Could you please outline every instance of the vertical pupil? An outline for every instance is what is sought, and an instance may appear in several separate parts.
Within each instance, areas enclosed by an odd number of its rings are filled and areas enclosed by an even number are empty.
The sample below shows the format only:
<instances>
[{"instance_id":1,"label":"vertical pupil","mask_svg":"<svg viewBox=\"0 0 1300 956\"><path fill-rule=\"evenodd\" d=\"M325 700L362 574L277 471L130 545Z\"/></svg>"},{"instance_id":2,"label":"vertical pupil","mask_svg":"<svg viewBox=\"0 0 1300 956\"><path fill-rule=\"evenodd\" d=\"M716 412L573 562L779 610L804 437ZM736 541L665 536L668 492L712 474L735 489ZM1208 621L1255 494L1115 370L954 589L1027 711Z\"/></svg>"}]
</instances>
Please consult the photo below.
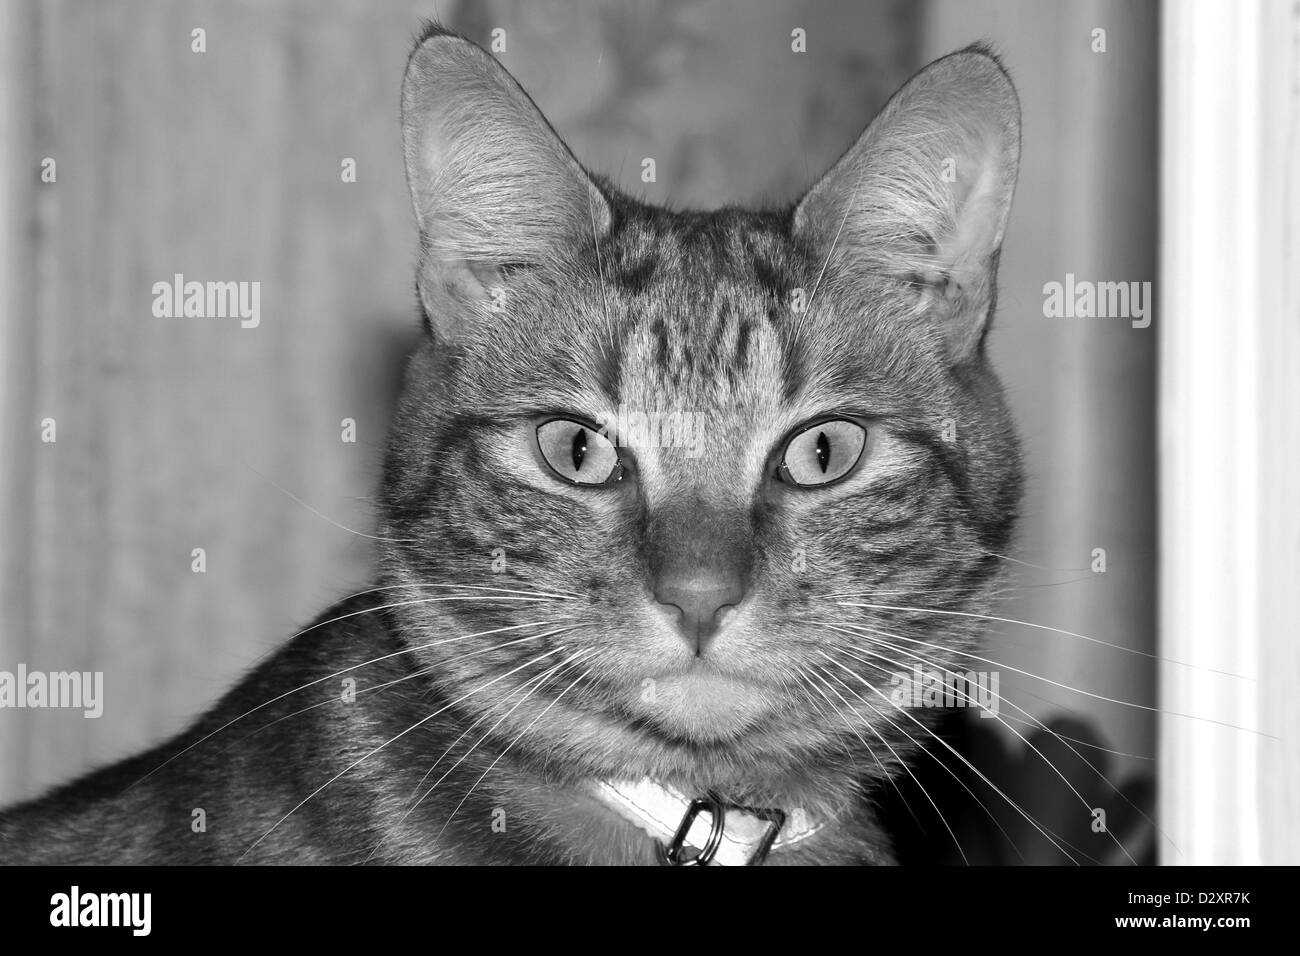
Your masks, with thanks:
<instances>
[{"instance_id":1,"label":"vertical pupil","mask_svg":"<svg viewBox=\"0 0 1300 956\"><path fill-rule=\"evenodd\" d=\"M817 460L822 473L826 473L829 465L831 452L829 440L824 432L820 432L817 439L816 448Z\"/></svg>"},{"instance_id":2,"label":"vertical pupil","mask_svg":"<svg viewBox=\"0 0 1300 956\"><path fill-rule=\"evenodd\" d=\"M584 429L579 428L575 434L572 442L571 453L574 468L575 472L580 471L587 451L586 433Z\"/></svg>"}]
</instances>

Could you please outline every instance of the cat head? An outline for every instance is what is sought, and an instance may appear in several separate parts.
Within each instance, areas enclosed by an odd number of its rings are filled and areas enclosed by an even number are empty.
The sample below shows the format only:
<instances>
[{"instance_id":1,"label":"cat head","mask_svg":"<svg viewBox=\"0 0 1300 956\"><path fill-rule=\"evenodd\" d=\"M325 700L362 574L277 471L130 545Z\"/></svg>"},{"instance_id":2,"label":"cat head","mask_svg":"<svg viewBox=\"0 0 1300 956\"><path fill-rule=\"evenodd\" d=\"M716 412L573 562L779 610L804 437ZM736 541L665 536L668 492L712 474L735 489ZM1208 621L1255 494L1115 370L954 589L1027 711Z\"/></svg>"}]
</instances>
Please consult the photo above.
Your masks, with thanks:
<instances>
[{"instance_id":1,"label":"cat head","mask_svg":"<svg viewBox=\"0 0 1300 956\"><path fill-rule=\"evenodd\" d=\"M386 583L410 587L391 600L404 637L466 715L492 714L522 760L543 755L550 770L575 776L652 776L710 787L874 771L904 749L910 720L888 703L892 677L923 659L956 668L972 635L971 619L914 610L981 611L995 586L1021 488L1016 440L984 347L994 308L996 267L1019 162L1019 107L1010 79L989 51L972 47L932 63L898 91L851 148L790 208L672 212L639 203L584 170L513 77L471 42L434 27L411 55L401 95L406 166L421 241L417 285L428 336L410 364L386 463L382 508Z\"/></svg>"}]
</instances>

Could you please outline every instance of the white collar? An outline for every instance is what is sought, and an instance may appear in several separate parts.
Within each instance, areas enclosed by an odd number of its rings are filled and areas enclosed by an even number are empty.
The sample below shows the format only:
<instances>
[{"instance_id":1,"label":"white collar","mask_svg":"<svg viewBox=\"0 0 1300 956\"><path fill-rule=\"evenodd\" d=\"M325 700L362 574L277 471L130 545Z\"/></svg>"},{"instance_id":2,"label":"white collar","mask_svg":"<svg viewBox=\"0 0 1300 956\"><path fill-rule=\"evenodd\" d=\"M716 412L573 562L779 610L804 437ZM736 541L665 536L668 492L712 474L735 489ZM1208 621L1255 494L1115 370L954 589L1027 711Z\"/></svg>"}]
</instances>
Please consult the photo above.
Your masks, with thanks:
<instances>
[{"instance_id":1,"label":"white collar","mask_svg":"<svg viewBox=\"0 0 1300 956\"><path fill-rule=\"evenodd\" d=\"M595 781L588 788L596 798L657 841L662 863L690 863L695 856L708 854L704 865L746 865L763 862L769 852L788 848L808 838L822 828L825 822L811 823L804 811L787 812L783 810L743 807L725 803L714 798L690 799L677 790L647 778L637 781ZM712 836L717 845L713 853L706 852ZM715 813L720 810L721 819L715 823Z\"/></svg>"}]
</instances>

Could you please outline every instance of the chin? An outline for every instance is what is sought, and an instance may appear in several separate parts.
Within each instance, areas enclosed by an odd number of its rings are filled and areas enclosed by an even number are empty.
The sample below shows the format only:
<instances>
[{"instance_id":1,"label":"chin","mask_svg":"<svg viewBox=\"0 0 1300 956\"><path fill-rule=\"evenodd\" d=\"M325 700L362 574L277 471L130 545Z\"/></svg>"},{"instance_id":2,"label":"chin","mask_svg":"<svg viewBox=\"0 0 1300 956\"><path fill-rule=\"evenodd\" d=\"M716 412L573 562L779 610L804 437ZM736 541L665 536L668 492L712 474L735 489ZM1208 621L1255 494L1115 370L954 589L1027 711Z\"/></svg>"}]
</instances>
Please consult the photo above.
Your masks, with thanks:
<instances>
[{"instance_id":1,"label":"chin","mask_svg":"<svg viewBox=\"0 0 1300 956\"><path fill-rule=\"evenodd\" d=\"M737 740L771 716L773 702L771 695L743 682L714 673L692 670L685 673L655 679L652 690L638 697L632 711L665 735L687 742L707 745Z\"/></svg>"}]
</instances>

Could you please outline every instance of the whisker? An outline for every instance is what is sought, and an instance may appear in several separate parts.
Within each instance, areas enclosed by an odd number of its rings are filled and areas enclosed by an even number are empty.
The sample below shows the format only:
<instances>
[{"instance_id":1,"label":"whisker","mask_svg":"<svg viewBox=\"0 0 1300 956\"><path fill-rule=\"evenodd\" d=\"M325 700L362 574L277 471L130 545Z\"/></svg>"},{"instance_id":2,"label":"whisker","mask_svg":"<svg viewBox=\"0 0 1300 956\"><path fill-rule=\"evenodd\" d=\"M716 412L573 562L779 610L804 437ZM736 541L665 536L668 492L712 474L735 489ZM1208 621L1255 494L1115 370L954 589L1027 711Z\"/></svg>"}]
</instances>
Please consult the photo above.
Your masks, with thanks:
<instances>
[{"instance_id":1,"label":"whisker","mask_svg":"<svg viewBox=\"0 0 1300 956\"><path fill-rule=\"evenodd\" d=\"M1003 725L1023 743L1035 753L1061 780L1067 787L1078 799L1087 811L1091 812L1092 808L1090 804L1069 780L1042 751L1038 748L1018 731L1002 720ZM1125 856L1133 865L1137 865L1136 861L1131 856L1115 835L1108 828L1105 832L1110 836L1112 840ZM1079 757L1109 786L1118 794L1118 789L1098 770L1094 766L1076 753ZM928 662L951 676L954 672L933 662ZM996 719L1001 721L1000 715L986 708L982 708ZM971 700L968 695L961 691L957 691L967 700ZM890 662L898 666L896 662ZM847 654L851 653L846 651Z\"/></svg>"},{"instance_id":2,"label":"whisker","mask_svg":"<svg viewBox=\"0 0 1300 956\"><path fill-rule=\"evenodd\" d=\"M170 757L127 787L128 791L204 742L232 725L288 696L355 670L404 654L457 641L534 626L548 626L558 621L544 621L521 624L498 628L402 649L340 670L287 691L261 704L230 720ZM411 601L379 606L349 613L307 628L294 636L293 640L312 630L365 613L373 613L388 608L456 599L452 598L440 598Z\"/></svg>"},{"instance_id":3,"label":"whisker","mask_svg":"<svg viewBox=\"0 0 1300 956\"><path fill-rule=\"evenodd\" d=\"M924 832L924 827L899 787L893 773L886 768L870 745L865 743L865 739L860 738L867 747L868 752L879 768L883 779L889 783L920 830ZM803 668L796 665L795 670L796 675L805 681L812 688L825 696L807 674ZM840 736L836 733L836 740L851 763L856 759L848 746ZM808 697L809 702L813 704L822 718L830 723L830 718L813 697ZM843 719L842 713L837 710L835 714Z\"/></svg>"},{"instance_id":4,"label":"whisker","mask_svg":"<svg viewBox=\"0 0 1300 956\"><path fill-rule=\"evenodd\" d=\"M1071 862L1078 866L1077 862L1064 847L1069 846L1086 859L1093 860L1087 854L1060 838L1044 827L963 755L912 715L850 669L844 667L868 688L897 710L916 724L954 755L1044 837ZM832 663L843 666L832 659Z\"/></svg>"},{"instance_id":5,"label":"whisker","mask_svg":"<svg viewBox=\"0 0 1300 956\"><path fill-rule=\"evenodd\" d=\"M520 644L570 632L585 625L571 625L542 633L501 643L454 656L430 666L419 669L401 677L370 688L366 688L356 691L357 695L371 691L381 690L399 683L426 676L434 672L439 666L443 666ZM224 753L279 722L308 712L322 706L343 701L341 697L332 697L275 719L244 736L218 753Z\"/></svg>"},{"instance_id":6,"label":"whisker","mask_svg":"<svg viewBox=\"0 0 1300 956\"><path fill-rule=\"evenodd\" d=\"M1092 743L1067 736L1054 731L1040 720L1014 702L1004 696L991 691L995 697L1024 714L1027 719L1022 719L997 715L1010 720L1040 729L1063 741L1079 744L1081 746L1116 756L1148 761L1155 760L1153 756L1134 754L1107 748ZM951 675L959 676L958 672L952 671L930 658L919 656L899 647L884 642L872 640L871 643L904 653L916 660L933 666ZM874 634L903 639L900 635L895 635L889 632L880 631L860 626L863 630L867 630ZM1093 769L1110 785L1114 786L1095 766ZM1043 698L1038 698L1045 703L1058 707L1063 706ZM945 649L938 645L931 644L927 645L941 650ZM1142 813L1141 809L1134 805L1133 807L1137 812ZM1086 764L1086 759L1076 753ZM1116 790L1117 794L1121 796L1120 792ZM1155 823L1148 818L1148 822ZM966 699L970 699L968 694Z\"/></svg>"},{"instance_id":7,"label":"whisker","mask_svg":"<svg viewBox=\"0 0 1300 956\"><path fill-rule=\"evenodd\" d=\"M494 599L496 593L525 596L537 599L539 604L551 600L569 600L576 599L580 596L559 591L547 592L498 588L472 585L437 583L421 583L413 582L409 583L371 587L355 592L338 599L335 604L340 605L359 597L377 593L395 590L427 588L447 588L461 590L479 590L493 593L484 596L486 600ZM277 645L258 657L255 661L259 663L272 657L282 649L284 645ZM291 641L322 625L314 625L288 638ZM370 610L381 610L382 608L362 610L356 613L366 613Z\"/></svg>"},{"instance_id":8,"label":"whisker","mask_svg":"<svg viewBox=\"0 0 1300 956\"><path fill-rule=\"evenodd\" d=\"M533 695L553 678L569 668L584 656L590 653L592 649L584 649L529 680L516 689L514 697L531 684L535 684L473 744L407 809L392 828L369 853L362 863L369 862L389 838L440 784L474 753L477 748L492 735L501 724ZM450 745L428 770L414 789L417 793L436 767L465 735L489 715L485 714L477 720Z\"/></svg>"},{"instance_id":9,"label":"whisker","mask_svg":"<svg viewBox=\"0 0 1300 956\"><path fill-rule=\"evenodd\" d=\"M429 588L441 588L459 590L470 590L521 596L533 598L542 598L556 600L576 600L579 595L561 591L544 591L503 588L479 585L448 583L413 582L376 587L349 597L391 590Z\"/></svg>"},{"instance_id":10,"label":"whisker","mask_svg":"<svg viewBox=\"0 0 1300 956\"><path fill-rule=\"evenodd\" d=\"M800 688L801 694L818 712L819 716L828 722L832 722L829 716L814 697L809 696ZM835 735L835 741L851 763L856 758L845 741L837 731ZM796 676L811 685L810 680L802 667L794 664L794 672ZM886 770L873 750L868 747L869 752L885 776L892 779L892 775Z\"/></svg>"},{"instance_id":11,"label":"whisker","mask_svg":"<svg viewBox=\"0 0 1300 956\"><path fill-rule=\"evenodd\" d=\"M350 764L313 791L276 822L272 827L255 840L235 862L240 862L295 812L329 786L367 759L450 708L492 685L563 649L557 647L541 655L493 678L462 696L429 714Z\"/></svg>"},{"instance_id":12,"label":"whisker","mask_svg":"<svg viewBox=\"0 0 1300 956\"><path fill-rule=\"evenodd\" d=\"M447 747L435 760L412 789L407 799L415 800L428 778L437 767L473 729L490 717L491 711L486 711L465 728ZM547 671L520 685L521 690L534 680L551 672Z\"/></svg>"},{"instance_id":13,"label":"whisker","mask_svg":"<svg viewBox=\"0 0 1300 956\"><path fill-rule=\"evenodd\" d=\"M389 543L415 543L420 539L389 538L358 531L342 524L324 514L270 478L246 463L246 467L255 474L310 512L333 526L339 529L359 537Z\"/></svg>"},{"instance_id":14,"label":"whisker","mask_svg":"<svg viewBox=\"0 0 1300 956\"><path fill-rule=\"evenodd\" d=\"M452 820L472 794L494 768L506 755L527 733L534 726L571 690L590 674L593 669L589 668L585 671L554 698L546 706L506 747L494 760L470 788L454 809L438 833L439 838Z\"/></svg>"},{"instance_id":15,"label":"whisker","mask_svg":"<svg viewBox=\"0 0 1300 956\"><path fill-rule=\"evenodd\" d=\"M436 767L454 750L455 746L477 726L491 716L491 712L487 711L470 724L443 752L426 771L412 791L411 797L415 798ZM582 655L576 655L523 683L516 690L515 694L537 681L537 686L531 690L519 701L520 705L536 690L540 689L551 677L565 669ZM518 707L517 703L471 746L439 780L435 782L429 793L452 771L471 755L476 748ZM428 796L427 792L416 801L416 805Z\"/></svg>"},{"instance_id":16,"label":"whisker","mask_svg":"<svg viewBox=\"0 0 1300 956\"><path fill-rule=\"evenodd\" d=\"M1091 572L1091 568L1054 568L1031 563L1026 561L972 546L970 550L991 557L1032 569L1054 572L1074 573L1085 572ZM940 548L935 549L954 556L965 556L966 552Z\"/></svg>"},{"instance_id":17,"label":"whisker","mask_svg":"<svg viewBox=\"0 0 1300 956\"><path fill-rule=\"evenodd\" d=\"M864 590L828 593L825 598L834 598L863 597L872 599L887 595L938 594L954 594L969 593L985 595L992 594L1004 599L1014 596L1011 592L1032 590L1081 583L1092 579L1091 574L1080 577L1050 582L1018 583L1009 583L990 586L975 586L932 588L901 588L885 590Z\"/></svg>"},{"instance_id":18,"label":"whisker","mask_svg":"<svg viewBox=\"0 0 1300 956\"><path fill-rule=\"evenodd\" d=\"M872 731L890 752L898 763L921 790L923 795L935 810L962 858L964 863L969 865L969 861L954 832L941 811L929 793L915 776L907 765L883 736L866 721L867 728ZM824 679L821 683L843 701L846 707L853 711L852 705L829 684ZM862 743L867 746L865 739L841 712L841 716L849 728ZM835 709L833 703L827 698L828 703Z\"/></svg>"},{"instance_id":19,"label":"whisker","mask_svg":"<svg viewBox=\"0 0 1300 956\"><path fill-rule=\"evenodd\" d=\"M226 753L281 722L330 704L343 702L342 696L334 696L281 716L262 725L218 751L218 756ZM428 675L433 672L433 667L421 669L375 686L356 690L356 696L366 693L383 690L400 683Z\"/></svg>"},{"instance_id":20,"label":"whisker","mask_svg":"<svg viewBox=\"0 0 1300 956\"><path fill-rule=\"evenodd\" d=\"M1058 734L1040 720L1019 705L994 691L990 691L994 697L1012 707L1028 718L1028 722L1064 743L1067 749L1086 766L1122 800L1137 813L1158 833L1166 839L1181 857L1182 851L1162 829L1157 825L1153 819L1127 797L1104 773L1081 754L1067 741L1071 739ZM874 639L865 638L874 645L887 647L892 650L905 654L914 659L938 669L951 676L959 676L956 672L933 660L923 656L912 653L903 648ZM1002 721L1007 728L1040 755L1044 756L1025 738L1007 724L1002 715L988 711L964 692L957 689L954 684L954 691L962 694L963 697L982 709L992 714L994 718ZM888 637L898 637L888 632L878 631L866 628L876 634L882 634ZM852 633L837 628L842 633ZM1043 757L1044 761L1051 765L1050 761ZM1095 747L1095 749L1105 750L1106 748ZM1114 751L1107 751L1113 753L1119 753ZM1142 759L1153 759L1151 758L1138 758Z\"/></svg>"},{"instance_id":21,"label":"whisker","mask_svg":"<svg viewBox=\"0 0 1300 956\"><path fill-rule=\"evenodd\" d=\"M1273 735L1257 730L1238 726L1225 721L1165 710L1160 708L1112 698L1055 681L1012 666L963 651L905 637L901 635L891 635L897 639L925 646L933 647L1013 672L1077 694L1106 702L1154 713L1200 721L1274 740L1280 740ZM826 626L864 627L850 622L816 622Z\"/></svg>"},{"instance_id":22,"label":"whisker","mask_svg":"<svg viewBox=\"0 0 1300 956\"><path fill-rule=\"evenodd\" d=\"M837 602L839 606L890 610L955 616L1018 625L1076 638L1126 653L1150 659L1254 682L1254 678L1225 671L1193 664L1168 658L1116 644L1074 632L1041 624L977 613L929 608L860 603Z\"/></svg>"},{"instance_id":23,"label":"whisker","mask_svg":"<svg viewBox=\"0 0 1300 956\"><path fill-rule=\"evenodd\" d=\"M1029 719L1019 718L1007 715L1002 715L1004 720L1008 720L1021 725L1039 729L1045 729L1060 740L1069 742L1085 748L1118 757L1144 761L1155 761L1155 756L1134 754L1104 747L1100 745L1066 735L1051 729L1035 719ZM1005 701L1012 706L1017 706L1010 701Z\"/></svg>"},{"instance_id":24,"label":"whisker","mask_svg":"<svg viewBox=\"0 0 1300 956\"><path fill-rule=\"evenodd\" d=\"M915 746L928 756L942 769L950 775L969 795L1001 833L1011 847L1016 856L1024 863L1024 858L1016 843L1002 826L992 812L965 782L956 773L937 757L923 744L918 741L905 730L867 701L835 675L831 675L823 670L824 672L852 694L879 717L888 723L896 730L901 733ZM867 682L854 672L849 671L865 683ZM920 786L919 781L914 777L912 778ZM915 814L911 814L914 820L916 820ZM963 852L963 861L965 857Z\"/></svg>"}]
</instances>

